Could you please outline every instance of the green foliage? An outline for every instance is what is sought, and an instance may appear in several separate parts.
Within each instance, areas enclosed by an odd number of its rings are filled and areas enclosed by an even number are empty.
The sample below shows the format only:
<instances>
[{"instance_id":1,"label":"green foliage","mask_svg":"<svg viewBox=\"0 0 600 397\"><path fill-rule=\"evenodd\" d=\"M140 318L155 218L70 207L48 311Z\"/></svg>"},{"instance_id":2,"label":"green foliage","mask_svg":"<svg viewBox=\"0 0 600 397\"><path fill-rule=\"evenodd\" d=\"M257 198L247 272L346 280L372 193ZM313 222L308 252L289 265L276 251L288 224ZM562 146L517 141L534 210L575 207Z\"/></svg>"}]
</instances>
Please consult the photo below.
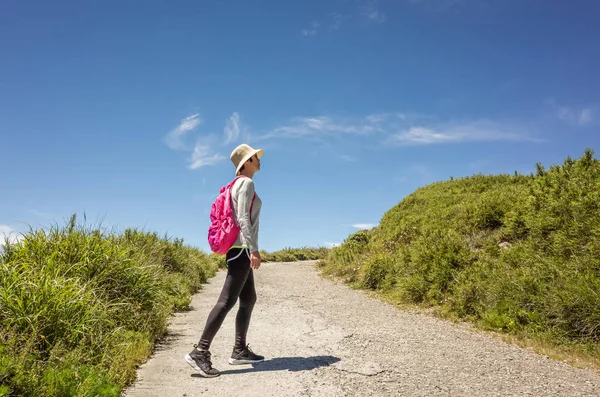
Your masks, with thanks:
<instances>
[{"instance_id":1,"label":"green foliage","mask_svg":"<svg viewBox=\"0 0 600 397\"><path fill-rule=\"evenodd\" d=\"M109 233L76 225L74 215L66 226L29 232L20 244L7 244L0 256L0 325L3 337L0 341L0 394L47 396L118 396L122 388L134 379L136 366L148 357L156 340L165 333L168 317L173 311L187 308L194 292L215 273L218 265L202 252L184 245L182 240L162 238L155 234L129 229L120 234Z\"/></svg>"},{"instance_id":2,"label":"green foliage","mask_svg":"<svg viewBox=\"0 0 600 397\"><path fill-rule=\"evenodd\" d=\"M304 248L287 248L270 253L261 249L260 253L262 262L293 262L307 260L316 260L323 259L327 254L329 250L323 247L315 248L306 247ZM208 258L213 265L220 269L227 269L226 256L212 253Z\"/></svg>"},{"instance_id":3,"label":"green foliage","mask_svg":"<svg viewBox=\"0 0 600 397\"><path fill-rule=\"evenodd\" d=\"M220 269L224 269L227 267L226 260L226 256L213 253L211 253L208 258L211 264L216 267Z\"/></svg>"},{"instance_id":4,"label":"green foliage","mask_svg":"<svg viewBox=\"0 0 600 397\"><path fill-rule=\"evenodd\" d=\"M342 245L332 248L326 258L317 263L318 267L323 267L326 274L342 277L347 282L353 284L360 282L358 273L360 269L363 257L367 254L373 228L370 230L361 230L351 235L344 241Z\"/></svg>"},{"instance_id":5,"label":"green foliage","mask_svg":"<svg viewBox=\"0 0 600 397\"><path fill-rule=\"evenodd\" d=\"M470 320L485 328L542 338L560 344L598 344L600 340L600 208L600 161L594 158L590 149L578 160L567 158L561 166L555 165L546 170L540 163L534 175L479 175L435 183L418 189L385 214L377 228L350 236L341 246L333 249L319 264L325 274L340 277L357 287L376 290L401 302L436 306L441 314Z\"/></svg>"},{"instance_id":6,"label":"green foliage","mask_svg":"<svg viewBox=\"0 0 600 397\"><path fill-rule=\"evenodd\" d=\"M307 260L316 260L324 258L327 255L328 249L323 247L311 248L313 247L305 247L301 248L287 248L270 253L263 251L260 252L262 261L267 262L291 262Z\"/></svg>"}]
</instances>

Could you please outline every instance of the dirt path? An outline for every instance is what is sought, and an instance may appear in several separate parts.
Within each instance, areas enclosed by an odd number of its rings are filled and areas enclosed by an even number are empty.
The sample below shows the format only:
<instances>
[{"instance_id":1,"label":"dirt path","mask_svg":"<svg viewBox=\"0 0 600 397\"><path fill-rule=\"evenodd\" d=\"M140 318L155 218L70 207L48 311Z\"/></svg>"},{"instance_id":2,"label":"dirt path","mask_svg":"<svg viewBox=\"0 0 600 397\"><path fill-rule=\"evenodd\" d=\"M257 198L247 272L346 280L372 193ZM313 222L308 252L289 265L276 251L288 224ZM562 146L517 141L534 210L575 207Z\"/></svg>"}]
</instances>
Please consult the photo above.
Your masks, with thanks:
<instances>
[{"instance_id":1,"label":"dirt path","mask_svg":"<svg viewBox=\"0 0 600 397\"><path fill-rule=\"evenodd\" d=\"M216 301L225 276L225 272L219 272L192 301L193 311L175 315L169 327L169 336L149 361L138 370L138 381L124 393L129 397L236 396L536 396L600 396L600 376L592 372L575 369L567 365L434 318L402 312L389 305L369 298L364 294L320 278L310 261L292 264L265 264L255 273L258 297L248 337L251 349L266 356L266 361L257 365L230 366L227 362L232 347L236 306L229 314L212 345L213 365L222 371L220 377L207 379L196 376L183 357L198 340L208 313Z\"/></svg>"}]
</instances>

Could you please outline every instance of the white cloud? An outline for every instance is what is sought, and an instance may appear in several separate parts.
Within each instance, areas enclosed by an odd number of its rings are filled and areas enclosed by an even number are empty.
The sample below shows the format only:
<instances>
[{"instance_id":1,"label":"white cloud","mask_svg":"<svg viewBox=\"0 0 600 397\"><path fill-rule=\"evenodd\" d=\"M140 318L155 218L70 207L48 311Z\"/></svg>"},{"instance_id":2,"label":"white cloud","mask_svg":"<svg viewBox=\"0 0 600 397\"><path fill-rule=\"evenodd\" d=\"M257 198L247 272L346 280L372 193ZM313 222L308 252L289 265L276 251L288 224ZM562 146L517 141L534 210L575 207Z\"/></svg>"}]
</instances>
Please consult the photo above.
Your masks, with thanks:
<instances>
[{"instance_id":1,"label":"white cloud","mask_svg":"<svg viewBox=\"0 0 600 397\"><path fill-rule=\"evenodd\" d=\"M226 124L224 130L225 136L226 138L225 143L230 143L235 141L239 139L241 126L240 120L240 116L238 112L234 112L226 121Z\"/></svg>"},{"instance_id":2,"label":"white cloud","mask_svg":"<svg viewBox=\"0 0 600 397\"><path fill-rule=\"evenodd\" d=\"M361 0L361 5L363 16L366 17L369 22L380 23L384 23L386 18L385 15L381 10L378 5L379 1L377 0Z\"/></svg>"},{"instance_id":3,"label":"white cloud","mask_svg":"<svg viewBox=\"0 0 600 397\"><path fill-rule=\"evenodd\" d=\"M270 132L257 139L278 138L298 138L310 136L324 136L334 134L344 134L365 135L375 132L380 129L376 124L365 120L359 120L355 121L350 119L346 120L336 118L328 116L319 116L315 117L294 117L289 124L277 127Z\"/></svg>"},{"instance_id":4,"label":"white cloud","mask_svg":"<svg viewBox=\"0 0 600 397\"><path fill-rule=\"evenodd\" d=\"M343 135L366 136L376 134L381 137L380 142L388 144L407 145L494 141L531 141L535 142L539 140L530 136L531 127L526 125L511 125L505 122L497 122L486 120L481 120L458 122L453 121L441 122L431 116L408 113L377 113L361 117L340 117L328 116L298 117L292 118L290 122L275 128L257 139L294 138L316 138L325 139Z\"/></svg>"},{"instance_id":5,"label":"white cloud","mask_svg":"<svg viewBox=\"0 0 600 397\"><path fill-rule=\"evenodd\" d=\"M331 26L331 29L339 29L341 26L345 18L345 16L338 13L334 13L332 14L333 20L333 22Z\"/></svg>"},{"instance_id":6,"label":"white cloud","mask_svg":"<svg viewBox=\"0 0 600 397\"><path fill-rule=\"evenodd\" d=\"M324 243L326 247L332 248L340 246L340 243L328 242L326 242Z\"/></svg>"},{"instance_id":7,"label":"white cloud","mask_svg":"<svg viewBox=\"0 0 600 397\"><path fill-rule=\"evenodd\" d=\"M372 124L380 124L385 121L389 119L390 115L391 114L385 113L380 113L376 114L368 115L366 118L367 121Z\"/></svg>"},{"instance_id":8,"label":"white cloud","mask_svg":"<svg viewBox=\"0 0 600 397\"><path fill-rule=\"evenodd\" d=\"M213 165L226 158L222 155L211 150L222 139L215 134L204 136L200 139L197 139L195 146L188 145L183 142L184 135L194 130L204 122L197 112L185 118L165 137L165 142L172 150L181 150L191 152L188 162L187 168L194 170L206 166ZM237 139L240 135L241 128L240 125L240 118L238 113L234 112L232 116L226 121L226 125L224 131L227 143Z\"/></svg>"},{"instance_id":9,"label":"white cloud","mask_svg":"<svg viewBox=\"0 0 600 397\"><path fill-rule=\"evenodd\" d=\"M385 22L385 14L380 11L376 9L370 9L367 13L367 18L371 21L377 23L381 23Z\"/></svg>"},{"instance_id":10,"label":"white cloud","mask_svg":"<svg viewBox=\"0 0 600 397\"><path fill-rule=\"evenodd\" d=\"M217 153L213 153L210 146L202 143L198 141L191 156L189 163L188 168L193 169L198 169L204 166L214 165L221 161L225 159L225 157Z\"/></svg>"},{"instance_id":11,"label":"white cloud","mask_svg":"<svg viewBox=\"0 0 600 397\"><path fill-rule=\"evenodd\" d=\"M193 130L197 128L203 121L200 116L200 115L196 113L187 117L181 121L179 125L168 134L165 138L165 142L171 149L176 150L185 150L186 148L185 144L182 141L183 136L188 132Z\"/></svg>"},{"instance_id":12,"label":"white cloud","mask_svg":"<svg viewBox=\"0 0 600 397\"><path fill-rule=\"evenodd\" d=\"M452 135L444 133L439 133L430 129L422 127L411 127L408 131L399 133L393 136L391 140L398 142L429 143L441 143L445 142L458 141L463 138L464 134L456 134Z\"/></svg>"},{"instance_id":13,"label":"white cloud","mask_svg":"<svg viewBox=\"0 0 600 397\"><path fill-rule=\"evenodd\" d=\"M435 144L469 142L498 141L539 141L529 136L526 127L512 127L498 123L487 121L476 121L474 122L459 123L428 126L413 126L391 135L388 142L403 145Z\"/></svg>"},{"instance_id":14,"label":"white cloud","mask_svg":"<svg viewBox=\"0 0 600 397\"><path fill-rule=\"evenodd\" d=\"M575 108L564 106L566 107L560 107L557 112L558 117L564 121L576 125L583 126L591 124L595 121L596 117L596 109L592 107Z\"/></svg>"},{"instance_id":15,"label":"white cloud","mask_svg":"<svg viewBox=\"0 0 600 397\"><path fill-rule=\"evenodd\" d=\"M310 28L303 29L300 33L304 36L314 36L317 34L320 23L317 21L313 21Z\"/></svg>"},{"instance_id":16,"label":"white cloud","mask_svg":"<svg viewBox=\"0 0 600 397\"><path fill-rule=\"evenodd\" d=\"M377 225L366 223L363 224L361 223L357 224L353 224L352 227L363 230L375 228L374 227Z\"/></svg>"},{"instance_id":17,"label":"white cloud","mask_svg":"<svg viewBox=\"0 0 600 397\"><path fill-rule=\"evenodd\" d=\"M0 247L4 246L7 239L11 244L15 244L23 240L23 235L22 235L14 230L10 227L6 225L0 225Z\"/></svg>"}]
</instances>

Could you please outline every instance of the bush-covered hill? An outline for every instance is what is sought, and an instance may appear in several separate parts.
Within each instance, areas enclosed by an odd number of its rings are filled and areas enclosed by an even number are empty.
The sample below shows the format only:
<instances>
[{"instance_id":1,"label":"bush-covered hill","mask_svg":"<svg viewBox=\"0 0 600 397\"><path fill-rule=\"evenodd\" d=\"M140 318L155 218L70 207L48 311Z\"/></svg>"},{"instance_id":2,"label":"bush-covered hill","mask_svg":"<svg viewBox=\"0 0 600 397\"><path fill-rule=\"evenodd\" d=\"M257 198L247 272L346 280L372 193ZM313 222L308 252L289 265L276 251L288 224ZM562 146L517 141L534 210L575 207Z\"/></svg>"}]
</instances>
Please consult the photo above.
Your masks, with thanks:
<instances>
[{"instance_id":1,"label":"bush-covered hill","mask_svg":"<svg viewBox=\"0 0 600 397\"><path fill-rule=\"evenodd\" d=\"M431 184L415 191L386 213L376 228L350 235L342 245L331 250L327 258L318 263L324 273L342 278L355 287L374 290L395 302L433 307L444 316L469 320L484 328L532 338L557 346L578 346L599 360L600 324L600 163L589 148L579 160L567 158L562 165L553 165L547 170L538 163L536 175L478 175Z\"/></svg>"}]
</instances>

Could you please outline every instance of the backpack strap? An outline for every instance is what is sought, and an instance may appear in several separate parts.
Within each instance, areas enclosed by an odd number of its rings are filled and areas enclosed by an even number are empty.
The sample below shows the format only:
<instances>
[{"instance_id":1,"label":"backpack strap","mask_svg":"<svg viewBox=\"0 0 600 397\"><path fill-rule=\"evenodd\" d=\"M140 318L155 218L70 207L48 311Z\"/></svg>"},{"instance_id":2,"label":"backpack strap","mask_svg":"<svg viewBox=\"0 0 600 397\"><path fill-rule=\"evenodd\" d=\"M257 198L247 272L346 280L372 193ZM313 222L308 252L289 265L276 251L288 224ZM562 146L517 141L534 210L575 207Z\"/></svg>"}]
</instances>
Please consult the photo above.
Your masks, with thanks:
<instances>
[{"instance_id":1,"label":"backpack strap","mask_svg":"<svg viewBox=\"0 0 600 397\"><path fill-rule=\"evenodd\" d=\"M250 208L250 220L252 224L252 210L254 202L256 195L256 193L254 193Z\"/></svg>"}]
</instances>

